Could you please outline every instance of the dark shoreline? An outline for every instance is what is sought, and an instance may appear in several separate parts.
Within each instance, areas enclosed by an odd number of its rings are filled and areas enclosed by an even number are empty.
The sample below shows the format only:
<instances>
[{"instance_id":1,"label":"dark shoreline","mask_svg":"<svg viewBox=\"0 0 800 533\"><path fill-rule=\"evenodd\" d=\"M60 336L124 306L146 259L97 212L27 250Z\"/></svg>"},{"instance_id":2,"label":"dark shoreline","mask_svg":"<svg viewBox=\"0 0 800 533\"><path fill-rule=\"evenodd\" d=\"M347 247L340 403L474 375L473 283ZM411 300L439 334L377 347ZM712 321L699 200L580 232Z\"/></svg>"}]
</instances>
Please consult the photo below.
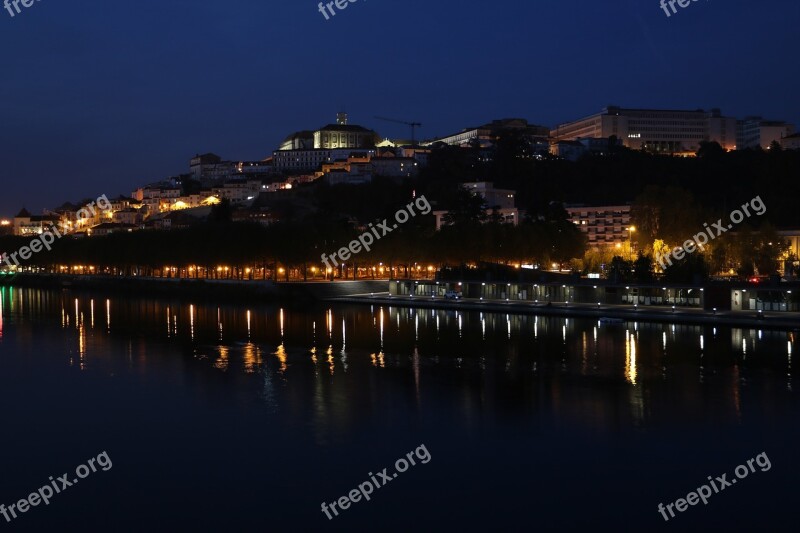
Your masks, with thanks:
<instances>
[{"instance_id":1,"label":"dark shoreline","mask_svg":"<svg viewBox=\"0 0 800 533\"><path fill-rule=\"evenodd\" d=\"M753 311L720 311L715 313L698 309L677 309L642 306L634 310L628 305L603 305L598 308L588 304L533 304L529 302L516 302L431 299L388 296L389 280L291 282L185 279L171 278L125 278L110 276L39 275L20 274L9 278L0 278L0 286L93 292L102 291L125 295L147 296L233 303L275 303L289 305L312 305L316 303L339 303L363 305L382 305L413 308L451 310L464 310L503 313L600 319L604 317L625 320L685 324L715 325L753 329L800 330L800 313L784 313L768 312L761 318Z\"/></svg>"}]
</instances>

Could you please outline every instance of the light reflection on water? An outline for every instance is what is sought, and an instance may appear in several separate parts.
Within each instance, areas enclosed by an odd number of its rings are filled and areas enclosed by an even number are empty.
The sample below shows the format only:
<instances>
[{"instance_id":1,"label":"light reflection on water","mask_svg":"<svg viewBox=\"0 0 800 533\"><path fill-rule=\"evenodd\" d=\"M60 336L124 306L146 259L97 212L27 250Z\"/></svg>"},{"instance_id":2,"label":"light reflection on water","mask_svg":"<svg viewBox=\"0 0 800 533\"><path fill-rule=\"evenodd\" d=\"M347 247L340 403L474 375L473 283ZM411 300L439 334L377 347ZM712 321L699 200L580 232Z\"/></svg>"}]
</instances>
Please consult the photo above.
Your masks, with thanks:
<instances>
[{"instance_id":1,"label":"light reflection on water","mask_svg":"<svg viewBox=\"0 0 800 533\"><path fill-rule=\"evenodd\" d=\"M358 397L385 394L375 386L390 379L399 390L407 389L416 406L424 405L426 396L443 387L464 398L463 411L492 411L507 405L520 412L547 412L601 428L621 416L634 428L674 415L676 410L702 417L714 415L735 424L742 420L745 404L766 390L792 392L791 358L796 337L793 332L672 324L632 323L605 325L593 320L374 306L336 306L301 310L268 306L251 308L150 299L132 300L102 296L106 306L95 306L95 297L67 292L3 288L0 300L0 340L8 328L55 320L62 330L74 332L67 361L83 370L111 364L101 347L116 339L174 343L211 371L246 375L263 381L263 401L277 409L299 400L281 387L312 388L310 396L318 402L337 402L351 407ZM131 364L147 364L147 350L127 349ZM780 407L782 398L772 393L759 408L765 410ZM326 324L325 339L317 337L317 322ZM698 405L706 408L700 416L690 413Z\"/></svg>"}]
</instances>

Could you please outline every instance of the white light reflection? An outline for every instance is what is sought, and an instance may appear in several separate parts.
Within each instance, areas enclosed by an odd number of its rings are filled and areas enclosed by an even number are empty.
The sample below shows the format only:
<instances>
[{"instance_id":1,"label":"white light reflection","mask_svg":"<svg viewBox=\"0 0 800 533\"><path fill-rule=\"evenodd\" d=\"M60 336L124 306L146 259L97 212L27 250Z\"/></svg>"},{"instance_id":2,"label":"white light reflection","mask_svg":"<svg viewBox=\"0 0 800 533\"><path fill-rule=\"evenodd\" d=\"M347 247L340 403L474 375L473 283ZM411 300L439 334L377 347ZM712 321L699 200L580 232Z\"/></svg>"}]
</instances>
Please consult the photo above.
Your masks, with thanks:
<instances>
[{"instance_id":1,"label":"white light reflection","mask_svg":"<svg viewBox=\"0 0 800 533\"><path fill-rule=\"evenodd\" d=\"M632 385L636 385L637 372L636 363L637 365L636 356L636 345L635 336L628 330L626 330L626 378Z\"/></svg>"},{"instance_id":2,"label":"white light reflection","mask_svg":"<svg viewBox=\"0 0 800 533\"><path fill-rule=\"evenodd\" d=\"M379 325L380 333L380 341L381 351L383 350L384 336L384 311L382 307L380 310L379 317L380 327Z\"/></svg>"},{"instance_id":3,"label":"white light reflection","mask_svg":"<svg viewBox=\"0 0 800 533\"><path fill-rule=\"evenodd\" d=\"M193 304L190 304L190 339L194 341L194 308Z\"/></svg>"}]
</instances>

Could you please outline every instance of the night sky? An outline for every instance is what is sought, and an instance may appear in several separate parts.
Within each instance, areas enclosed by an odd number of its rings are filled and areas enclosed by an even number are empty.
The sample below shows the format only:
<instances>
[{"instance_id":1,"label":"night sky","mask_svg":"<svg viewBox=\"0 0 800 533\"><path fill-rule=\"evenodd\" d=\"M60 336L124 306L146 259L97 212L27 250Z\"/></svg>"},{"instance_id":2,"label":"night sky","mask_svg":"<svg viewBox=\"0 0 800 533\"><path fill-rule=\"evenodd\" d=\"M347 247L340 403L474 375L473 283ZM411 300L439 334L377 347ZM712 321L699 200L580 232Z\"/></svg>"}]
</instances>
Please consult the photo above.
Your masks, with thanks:
<instances>
[{"instance_id":1,"label":"night sky","mask_svg":"<svg viewBox=\"0 0 800 533\"><path fill-rule=\"evenodd\" d=\"M3 188L0 198L0 216L13 216L23 205L36 213L69 200L131 192L136 186L188 171L189 157L210 150L229 160L264 159L288 133L334 122L336 112L345 108L352 122L376 129L382 136L409 137L408 127L374 121L375 114L423 122L419 137L429 138L504 117L520 117L549 126L596 112L606 105L690 109L719 107L729 116L756 114L800 124L797 34L800 6L797 0L701 0L667 18L656 0L359 0L327 21L317 10L317 1L209 0L41 0L12 18L0 10L0 96L0 166Z\"/></svg>"}]
</instances>

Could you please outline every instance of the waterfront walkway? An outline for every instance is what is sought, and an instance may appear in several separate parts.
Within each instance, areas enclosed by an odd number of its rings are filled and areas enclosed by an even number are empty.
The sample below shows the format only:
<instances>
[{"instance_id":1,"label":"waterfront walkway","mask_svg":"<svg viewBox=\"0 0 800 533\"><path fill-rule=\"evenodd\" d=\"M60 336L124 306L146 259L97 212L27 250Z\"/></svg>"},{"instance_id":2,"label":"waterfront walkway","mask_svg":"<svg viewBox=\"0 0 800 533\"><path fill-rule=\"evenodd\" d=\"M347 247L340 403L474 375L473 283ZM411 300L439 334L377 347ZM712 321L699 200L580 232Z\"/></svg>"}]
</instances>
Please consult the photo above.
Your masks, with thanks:
<instances>
[{"instance_id":1,"label":"waterfront walkway","mask_svg":"<svg viewBox=\"0 0 800 533\"><path fill-rule=\"evenodd\" d=\"M353 295L345 297L330 298L325 301L345 303L371 304L432 309L481 311L488 312L594 318L608 317L641 322L657 322L720 325L757 329L800 330L800 312L765 312L761 314L754 311L708 311L697 308L676 308L661 306L643 306L603 304L599 305L557 302L551 304L501 300L447 299L441 297L401 296L391 296L387 291L382 293Z\"/></svg>"}]
</instances>

